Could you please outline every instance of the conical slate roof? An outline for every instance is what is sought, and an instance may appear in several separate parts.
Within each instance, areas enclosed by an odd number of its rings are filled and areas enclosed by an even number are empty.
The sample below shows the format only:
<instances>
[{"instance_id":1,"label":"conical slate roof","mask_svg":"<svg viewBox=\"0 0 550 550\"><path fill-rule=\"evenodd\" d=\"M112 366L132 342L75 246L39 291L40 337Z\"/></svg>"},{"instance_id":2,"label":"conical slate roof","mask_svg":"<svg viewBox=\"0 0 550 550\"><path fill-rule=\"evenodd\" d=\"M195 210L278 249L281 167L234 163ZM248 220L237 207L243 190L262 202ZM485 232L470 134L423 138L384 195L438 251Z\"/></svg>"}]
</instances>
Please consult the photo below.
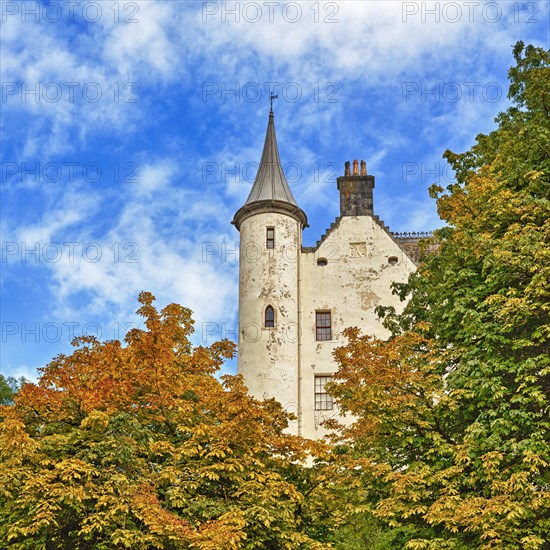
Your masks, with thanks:
<instances>
[{"instance_id":1,"label":"conical slate roof","mask_svg":"<svg viewBox=\"0 0 550 550\"><path fill-rule=\"evenodd\" d=\"M269 119L264 146L257 174L251 191L244 205L236 213L233 222L239 230L240 223L251 214L262 212L277 212L286 214L298 220L303 227L307 227L307 217L297 204L292 194L282 168L278 148L275 130L273 110L269 115Z\"/></svg>"},{"instance_id":2,"label":"conical slate roof","mask_svg":"<svg viewBox=\"0 0 550 550\"><path fill-rule=\"evenodd\" d=\"M249 204L261 200L280 200L298 206L291 192L281 165L276 137L273 112L271 111L269 117L269 121L262 155L258 171L253 187L245 204Z\"/></svg>"}]
</instances>

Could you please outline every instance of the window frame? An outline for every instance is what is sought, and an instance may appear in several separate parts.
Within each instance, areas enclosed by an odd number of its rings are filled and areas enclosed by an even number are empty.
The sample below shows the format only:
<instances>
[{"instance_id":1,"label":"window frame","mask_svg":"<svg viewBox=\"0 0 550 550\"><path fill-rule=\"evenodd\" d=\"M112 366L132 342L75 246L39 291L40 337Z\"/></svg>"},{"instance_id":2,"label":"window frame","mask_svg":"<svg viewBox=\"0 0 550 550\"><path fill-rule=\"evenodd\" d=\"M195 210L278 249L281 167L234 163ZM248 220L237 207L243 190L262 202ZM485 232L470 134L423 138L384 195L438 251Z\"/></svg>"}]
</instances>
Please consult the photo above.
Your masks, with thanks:
<instances>
[{"instance_id":1,"label":"window frame","mask_svg":"<svg viewBox=\"0 0 550 550\"><path fill-rule=\"evenodd\" d=\"M271 250L275 249L275 227L266 227L266 249Z\"/></svg>"},{"instance_id":2,"label":"window frame","mask_svg":"<svg viewBox=\"0 0 550 550\"><path fill-rule=\"evenodd\" d=\"M273 307L269 303L264 310L264 328L268 329L275 328L275 311ZM268 319L268 312L270 312L272 317L271 319ZM269 323L273 323L271 325L267 324Z\"/></svg>"},{"instance_id":3,"label":"window frame","mask_svg":"<svg viewBox=\"0 0 550 550\"><path fill-rule=\"evenodd\" d=\"M333 381L333 375L322 374L318 375L314 375L314 411L330 411L334 410L334 399L325 389L325 385Z\"/></svg>"},{"instance_id":4,"label":"window frame","mask_svg":"<svg viewBox=\"0 0 550 550\"><path fill-rule=\"evenodd\" d=\"M319 342L326 341L332 341L332 317L331 310L315 310L315 340ZM320 319L324 322L321 325ZM328 325L327 322L327 314L328 316ZM327 335L327 330L328 332L328 338Z\"/></svg>"}]
</instances>

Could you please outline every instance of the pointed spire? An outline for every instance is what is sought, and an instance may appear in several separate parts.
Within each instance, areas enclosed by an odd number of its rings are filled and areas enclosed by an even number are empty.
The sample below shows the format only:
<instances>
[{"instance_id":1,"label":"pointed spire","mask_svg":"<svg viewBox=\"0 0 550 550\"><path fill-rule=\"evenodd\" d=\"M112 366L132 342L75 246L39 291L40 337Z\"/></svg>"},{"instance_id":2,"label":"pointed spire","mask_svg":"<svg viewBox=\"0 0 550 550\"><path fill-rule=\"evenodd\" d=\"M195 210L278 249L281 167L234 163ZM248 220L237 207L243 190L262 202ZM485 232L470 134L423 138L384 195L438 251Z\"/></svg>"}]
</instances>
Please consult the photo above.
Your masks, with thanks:
<instances>
[{"instance_id":1,"label":"pointed spire","mask_svg":"<svg viewBox=\"0 0 550 550\"><path fill-rule=\"evenodd\" d=\"M253 187L245 204L249 204L261 200L280 200L296 205L297 204L291 192L282 168L278 148L275 131L273 112L270 112L268 126L262 155L257 174Z\"/></svg>"},{"instance_id":2,"label":"pointed spire","mask_svg":"<svg viewBox=\"0 0 550 550\"><path fill-rule=\"evenodd\" d=\"M243 207L236 212L233 222L239 228L241 221L251 213L259 211L269 211L280 212L290 215L307 227L307 218L305 214L298 206L293 196L283 171L280 159L276 137L272 104L274 97L271 97L271 108L264 146L257 174L251 191Z\"/></svg>"}]
</instances>

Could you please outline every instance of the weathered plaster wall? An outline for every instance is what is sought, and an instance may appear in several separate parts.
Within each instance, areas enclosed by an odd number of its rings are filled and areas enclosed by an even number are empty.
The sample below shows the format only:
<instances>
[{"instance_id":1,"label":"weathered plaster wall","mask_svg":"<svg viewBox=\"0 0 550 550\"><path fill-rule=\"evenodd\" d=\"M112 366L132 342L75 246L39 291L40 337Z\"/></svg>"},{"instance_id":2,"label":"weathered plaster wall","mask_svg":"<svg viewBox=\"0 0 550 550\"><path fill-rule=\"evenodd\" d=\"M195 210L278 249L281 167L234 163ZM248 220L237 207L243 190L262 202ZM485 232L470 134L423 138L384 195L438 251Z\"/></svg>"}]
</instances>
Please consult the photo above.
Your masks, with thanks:
<instances>
[{"instance_id":1,"label":"weathered plaster wall","mask_svg":"<svg viewBox=\"0 0 550 550\"><path fill-rule=\"evenodd\" d=\"M243 376L251 394L258 399L275 397L288 411L298 414L298 259L301 246L301 230L297 221L289 216L276 213L258 213L244 220L240 228L240 278L239 301L239 351L238 370ZM264 328L264 311L269 304L275 309L275 328ZM266 249L266 227L275 227L275 249ZM291 425L291 432L297 432L297 422Z\"/></svg>"},{"instance_id":2,"label":"weathered plaster wall","mask_svg":"<svg viewBox=\"0 0 550 550\"><path fill-rule=\"evenodd\" d=\"M369 216L344 216L321 244L316 252L302 253L300 266L301 312L301 391L303 436L311 438L319 438L325 433L319 424L323 419L339 414L335 411L314 411L314 375L333 374L336 369L331 351L345 342L341 334L344 327L359 326L363 332L383 338L389 335L378 319L374 310L378 304L392 305L401 311L403 305L396 296L392 295L390 286L393 281L406 281L410 273L415 270L415 265L383 229ZM331 310L333 327L332 342L317 342L315 336L315 310ZM327 260L327 266L316 265L320 257ZM398 260L392 266L387 260L392 257Z\"/></svg>"},{"instance_id":3,"label":"weathered plaster wall","mask_svg":"<svg viewBox=\"0 0 550 550\"><path fill-rule=\"evenodd\" d=\"M319 424L326 418L337 415L339 411L314 411L314 375L331 375L337 370L331 352L345 342L342 332L345 327L358 326L363 332L383 338L389 336L374 312L377 305L393 305L399 312L404 305L391 293L391 282L404 282L415 269L414 263L371 216L343 216L315 252L301 252L301 230L298 222L289 216L276 213L258 213L244 220L240 228L239 355L239 371L243 376L251 394L259 399L274 397L288 410L298 415L301 401L301 419L291 424L289 431L313 439L322 437L326 431ZM332 318L332 341L316 342L314 313L318 310L330 310ZM264 311L269 304L275 308L275 328L264 328ZM266 249L266 227L275 227L275 249ZM318 259L326 259L326 266L318 265Z\"/></svg>"}]
</instances>

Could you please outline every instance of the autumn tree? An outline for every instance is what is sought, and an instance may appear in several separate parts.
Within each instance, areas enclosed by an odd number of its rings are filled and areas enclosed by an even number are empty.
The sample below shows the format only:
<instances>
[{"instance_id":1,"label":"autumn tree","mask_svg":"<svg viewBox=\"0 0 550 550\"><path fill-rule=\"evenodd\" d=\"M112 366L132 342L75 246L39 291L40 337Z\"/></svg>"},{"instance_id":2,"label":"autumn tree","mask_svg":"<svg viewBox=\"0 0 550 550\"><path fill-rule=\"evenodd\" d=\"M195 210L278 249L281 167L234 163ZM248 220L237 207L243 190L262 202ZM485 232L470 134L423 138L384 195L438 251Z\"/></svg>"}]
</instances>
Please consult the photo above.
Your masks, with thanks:
<instances>
[{"instance_id":1,"label":"autumn tree","mask_svg":"<svg viewBox=\"0 0 550 550\"><path fill-rule=\"evenodd\" d=\"M158 312L149 293L141 293L139 313L144 319L145 329L132 329L126 336L126 346L117 341L101 343L90 337L77 338L74 354L58 356L42 370L38 384L25 384L15 399L15 405L2 407L0 427L0 538L3 547L18 549L148 549L325 548L306 535L300 510L304 497L296 484L307 450L303 441L284 432L289 417L273 399L261 403L249 397L240 377L222 376L220 381L214 376L226 358L232 357L234 345L226 340L207 347L193 347L189 339L192 329L191 311L173 303Z\"/></svg>"},{"instance_id":2,"label":"autumn tree","mask_svg":"<svg viewBox=\"0 0 550 550\"><path fill-rule=\"evenodd\" d=\"M438 212L447 225L433 236L439 251L428 255L406 284L395 285L395 291L408 302L402 314L380 308L394 336L386 343L360 334L355 328L347 331L349 343L335 353L340 369L332 390L342 408L358 418L350 429L341 429L338 460L342 477L341 484L356 488L350 502L367 517L377 518L392 528L397 541L383 548L439 549L550 548L550 424L549 417L550 377L549 340L550 330L550 52L518 42L514 48L515 66L509 70L511 107L496 118L498 128L488 135L478 135L473 149L459 155L448 151L444 155L456 172L456 181L445 189L434 185L430 192L437 200Z\"/></svg>"}]
</instances>

